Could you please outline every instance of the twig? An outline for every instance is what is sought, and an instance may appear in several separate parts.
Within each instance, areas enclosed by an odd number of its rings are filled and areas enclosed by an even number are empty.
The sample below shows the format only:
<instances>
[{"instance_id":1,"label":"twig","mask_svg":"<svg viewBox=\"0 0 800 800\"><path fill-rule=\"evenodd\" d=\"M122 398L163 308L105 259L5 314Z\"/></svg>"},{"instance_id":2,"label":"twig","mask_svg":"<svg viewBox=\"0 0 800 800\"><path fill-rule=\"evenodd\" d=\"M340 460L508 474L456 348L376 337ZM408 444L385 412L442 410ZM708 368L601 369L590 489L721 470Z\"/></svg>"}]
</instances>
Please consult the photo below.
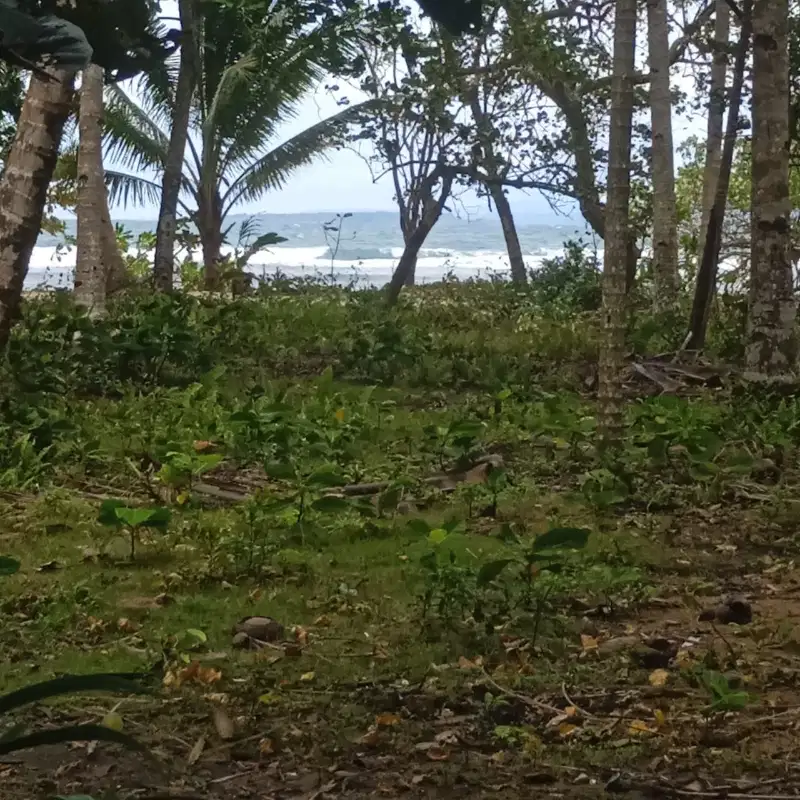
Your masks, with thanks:
<instances>
[{"instance_id":1,"label":"twig","mask_svg":"<svg viewBox=\"0 0 800 800\"><path fill-rule=\"evenodd\" d=\"M566 688L566 683L562 681L562 694L568 705L574 708L583 716L587 718L598 718L590 712L588 712L576 704L569 695Z\"/></svg>"},{"instance_id":2,"label":"twig","mask_svg":"<svg viewBox=\"0 0 800 800\"><path fill-rule=\"evenodd\" d=\"M211 785L215 785L221 784L243 777L252 773L258 769L255 767L243 771L219 778L214 779L209 782Z\"/></svg>"},{"instance_id":3,"label":"twig","mask_svg":"<svg viewBox=\"0 0 800 800\"><path fill-rule=\"evenodd\" d=\"M483 674L488 683L501 692L517 699L531 707L557 714L563 714L564 710L526 696L504 687L497 683L484 668Z\"/></svg>"}]
</instances>

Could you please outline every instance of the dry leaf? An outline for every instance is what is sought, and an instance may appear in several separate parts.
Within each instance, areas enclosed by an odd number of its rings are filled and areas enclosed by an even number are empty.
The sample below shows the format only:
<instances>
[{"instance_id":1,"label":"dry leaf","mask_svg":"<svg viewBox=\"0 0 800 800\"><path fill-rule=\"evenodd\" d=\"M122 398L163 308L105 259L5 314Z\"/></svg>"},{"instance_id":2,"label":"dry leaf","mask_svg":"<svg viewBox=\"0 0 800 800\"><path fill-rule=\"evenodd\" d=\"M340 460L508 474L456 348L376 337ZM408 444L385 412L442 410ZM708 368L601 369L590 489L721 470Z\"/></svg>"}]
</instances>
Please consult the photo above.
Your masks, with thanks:
<instances>
[{"instance_id":1,"label":"dry leaf","mask_svg":"<svg viewBox=\"0 0 800 800\"><path fill-rule=\"evenodd\" d=\"M581 644L584 652L592 650L596 650L598 647L598 642L597 638L591 636L586 634L581 634Z\"/></svg>"},{"instance_id":2,"label":"dry leaf","mask_svg":"<svg viewBox=\"0 0 800 800\"><path fill-rule=\"evenodd\" d=\"M199 759L204 749L206 741L205 737L201 735L195 743L190 752L187 758L187 763L191 765L195 764Z\"/></svg>"},{"instance_id":3,"label":"dry leaf","mask_svg":"<svg viewBox=\"0 0 800 800\"><path fill-rule=\"evenodd\" d=\"M375 725L379 727L388 727L396 725L401 722L401 716L387 712L377 716L375 720Z\"/></svg>"},{"instance_id":4,"label":"dry leaf","mask_svg":"<svg viewBox=\"0 0 800 800\"><path fill-rule=\"evenodd\" d=\"M305 682L312 682L315 678L315 671L311 671L305 673L300 676L300 681Z\"/></svg>"},{"instance_id":5,"label":"dry leaf","mask_svg":"<svg viewBox=\"0 0 800 800\"><path fill-rule=\"evenodd\" d=\"M568 737L574 734L577 729L578 731L578 726L570 723L561 723L558 728L559 734L564 738Z\"/></svg>"},{"instance_id":6,"label":"dry leaf","mask_svg":"<svg viewBox=\"0 0 800 800\"><path fill-rule=\"evenodd\" d=\"M321 615L314 620L313 625L316 627L326 627L330 626L331 622L330 618L326 615Z\"/></svg>"},{"instance_id":7,"label":"dry leaf","mask_svg":"<svg viewBox=\"0 0 800 800\"><path fill-rule=\"evenodd\" d=\"M470 660L463 656L460 656L458 660L458 667L463 670L472 670L479 669L481 666L479 662L480 658L475 659L474 661Z\"/></svg>"},{"instance_id":8,"label":"dry leaf","mask_svg":"<svg viewBox=\"0 0 800 800\"><path fill-rule=\"evenodd\" d=\"M294 637L296 642L302 646L304 646L308 644L309 635L307 630L301 626L295 626L293 630Z\"/></svg>"},{"instance_id":9,"label":"dry leaf","mask_svg":"<svg viewBox=\"0 0 800 800\"><path fill-rule=\"evenodd\" d=\"M630 724L628 730L629 734L634 735L652 734L656 732L655 729L642 720L633 720Z\"/></svg>"},{"instance_id":10,"label":"dry leaf","mask_svg":"<svg viewBox=\"0 0 800 800\"><path fill-rule=\"evenodd\" d=\"M649 674L649 682L652 687L662 687L666 685L669 677L669 672L664 669L657 669Z\"/></svg>"},{"instance_id":11,"label":"dry leaf","mask_svg":"<svg viewBox=\"0 0 800 800\"><path fill-rule=\"evenodd\" d=\"M429 759L433 761L444 761L449 759L449 751L443 747L436 745L434 745L426 749L426 754Z\"/></svg>"},{"instance_id":12,"label":"dry leaf","mask_svg":"<svg viewBox=\"0 0 800 800\"><path fill-rule=\"evenodd\" d=\"M666 716L664 712L660 709L654 709L654 718L658 727L663 727L666 723Z\"/></svg>"},{"instance_id":13,"label":"dry leaf","mask_svg":"<svg viewBox=\"0 0 800 800\"><path fill-rule=\"evenodd\" d=\"M216 729L220 737L224 740L229 740L233 738L235 734L235 724L228 714L222 708L215 706L212 710L212 718Z\"/></svg>"},{"instance_id":14,"label":"dry leaf","mask_svg":"<svg viewBox=\"0 0 800 800\"><path fill-rule=\"evenodd\" d=\"M578 709L574 706L569 706L564 709L564 714L568 717L575 717L578 713Z\"/></svg>"},{"instance_id":15,"label":"dry leaf","mask_svg":"<svg viewBox=\"0 0 800 800\"><path fill-rule=\"evenodd\" d=\"M375 746L380 740L380 734L378 728L372 727L360 738L359 743L368 746Z\"/></svg>"},{"instance_id":16,"label":"dry leaf","mask_svg":"<svg viewBox=\"0 0 800 800\"><path fill-rule=\"evenodd\" d=\"M335 413L335 417L337 421L342 422L344 421L345 417L345 409L343 408L339 408Z\"/></svg>"},{"instance_id":17,"label":"dry leaf","mask_svg":"<svg viewBox=\"0 0 800 800\"><path fill-rule=\"evenodd\" d=\"M124 726L122 718L116 711L111 711L105 715L102 721L103 726L115 731L119 732L123 730Z\"/></svg>"},{"instance_id":18,"label":"dry leaf","mask_svg":"<svg viewBox=\"0 0 800 800\"><path fill-rule=\"evenodd\" d=\"M259 751L260 755L264 756L271 755L275 753L275 745L274 741L270 738L265 738L260 740L259 745Z\"/></svg>"}]
</instances>

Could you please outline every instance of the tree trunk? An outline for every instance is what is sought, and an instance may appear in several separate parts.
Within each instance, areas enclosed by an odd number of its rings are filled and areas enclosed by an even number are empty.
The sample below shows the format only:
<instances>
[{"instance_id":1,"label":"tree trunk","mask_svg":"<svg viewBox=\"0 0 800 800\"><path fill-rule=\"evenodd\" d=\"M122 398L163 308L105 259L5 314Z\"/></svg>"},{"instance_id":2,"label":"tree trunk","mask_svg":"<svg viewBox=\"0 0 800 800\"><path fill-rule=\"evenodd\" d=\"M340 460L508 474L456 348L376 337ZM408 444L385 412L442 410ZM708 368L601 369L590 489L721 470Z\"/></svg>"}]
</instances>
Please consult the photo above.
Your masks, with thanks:
<instances>
[{"instance_id":1,"label":"tree trunk","mask_svg":"<svg viewBox=\"0 0 800 800\"><path fill-rule=\"evenodd\" d=\"M390 308L397 303L402 289L415 269L418 255L421 248L436 223L440 217L452 187L453 174L446 172L442 173L441 169L437 167L426 180L427 192L441 177L442 185L437 201L429 196L425 204L425 209L419 224L405 239L405 247L388 287L387 292L387 303Z\"/></svg>"},{"instance_id":2,"label":"tree trunk","mask_svg":"<svg viewBox=\"0 0 800 800\"><path fill-rule=\"evenodd\" d=\"M747 57L752 27L752 0L743 0L740 37L737 49L721 162L716 185L715 199L710 212L697 278L689 329L685 344L690 349L699 350L703 348L717 279L718 266L732 164L739 125L739 118Z\"/></svg>"},{"instance_id":3,"label":"tree trunk","mask_svg":"<svg viewBox=\"0 0 800 800\"><path fill-rule=\"evenodd\" d=\"M634 96L632 79L635 68L635 40L637 17L637 0L617 0L615 14L608 173L608 199L605 212L604 268L603 287L604 336L601 346L599 369L598 416L601 449L616 450L622 438L623 412L621 377L624 356L626 321L626 257L629 241L630 160L633 102Z\"/></svg>"},{"instance_id":4,"label":"tree trunk","mask_svg":"<svg viewBox=\"0 0 800 800\"><path fill-rule=\"evenodd\" d=\"M509 258L511 276L513 283L522 284L527 283L527 272L520 242L509 200L502 187L494 183L489 189L500 220Z\"/></svg>"},{"instance_id":5,"label":"tree trunk","mask_svg":"<svg viewBox=\"0 0 800 800\"><path fill-rule=\"evenodd\" d=\"M212 197L210 201L202 196L198 196L198 213L197 222L203 255L204 275L204 288L208 291L219 291L221 287L222 276L221 271L222 256L221 252L222 244L222 224L221 205L218 196Z\"/></svg>"},{"instance_id":6,"label":"tree trunk","mask_svg":"<svg viewBox=\"0 0 800 800\"><path fill-rule=\"evenodd\" d=\"M107 186L103 186L101 214L103 218L102 225L101 244L102 248L104 269L106 280L106 296L109 297L126 286L128 282L128 274L124 259L120 250L114 225L112 221L108 201Z\"/></svg>"},{"instance_id":7,"label":"tree trunk","mask_svg":"<svg viewBox=\"0 0 800 800\"><path fill-rule=\"evenodd\" d=\"M653 270L655 289L655 310L675 308L679 287L677 216L675 189L670 80L669 69L669 26L667 12L667 0L647 0L650 73L650 100L652 139L653 222Z\"/></svg>"},{"instance_id":8,"label":"tree trunk","mask_svg":"<svg viewBox=\"0 0 800 800\"><path fill-rule=\"evenodd\" d=\"M751 303L749 311L745 361L749 378L760 380L790 378L796 364L796 344L794 333L796 307L793 295L793 271L790 256L790 222L791 206L789 180L789 61L788 40L789 0L755 1L752 18L753 48L752 139L751 145L752 191L751 214Z\"/></svg>"},{"instance_id":9,"label":"tree trunk","mask_svg":"<svg viewBox=\"0 0 800 800\"><path fill-rule=\"evenodd\" d=\"M527 280L527 273L516 227L510 203L502 186L496 183L491 183L487 187L494 202L500 219L509 259L512 282L525 284ZM469 104L479 135L479 141L482 154L482 163L490 178L495 179L499 178L499 165L493 148L491 122L486 115L474 88L470 91Z\"/></svg>"},{"instance_id":10,"label":"tree trunk","mask_svg":"<svg viewBox=\"0 0 800 800\"><path fill-rule=\"evenodd\" d=\"M106 201L102 149L103 84L104 80L102 67L91 65L83 71L80 93L79 128L79 145L77 161L77 173L78 185L76 209L77 223L77 244L74 292L76 303L87 310L91 317L101 318L105 315L107 277L103 241L109 221L107 217L108 209Z\"/></svg>"},{"instance_id":11,"label":"tree trunk","mask_svg":"<svg viewBox=\"0 0 800 800\"><path fill-rule=\"evenodd\" d=\"M49 185L56 163L64 125L69 114L73 95L74 72L56 71L54 81L45 81L35 75L31 78L13 144L6 160L0 183L0 350L6 346L12 325L18 315L24 281L40 229Z\"/></svg>"},{"instance_id":12,"label":"tree trunk","mask_svg":"<svg viewBox=\"0 0 800 800\"><path fill-rule=\"evenodd\" d=\"M721 164L726 96L726 83L728 59L727 49L729 40L730 12L727 0L716 0L715 16L714 52L710 80L705 161L704 169L701 224L699 230L698 241L702 249L705 241L711 209L714 203L717 182Z\"/></svg>"},{"instance_id":13,"label":"tree trunk","mask_svg":"<svg viewBox=\"0 0 800 800\"><path fill-rule=\"evenodd\" d=\"M191 109L197 76L195 53L196 49L195 35L194 0L179 0L179 10L181 22L181 46L179 70L172 119L172 125L162 183L161 203L159 213L154 261L154 284L157 291L168 292L172 290L174 282L174 252L177 211L183 173L185 152L190 122Z\"/></svg>"}]
</instances>

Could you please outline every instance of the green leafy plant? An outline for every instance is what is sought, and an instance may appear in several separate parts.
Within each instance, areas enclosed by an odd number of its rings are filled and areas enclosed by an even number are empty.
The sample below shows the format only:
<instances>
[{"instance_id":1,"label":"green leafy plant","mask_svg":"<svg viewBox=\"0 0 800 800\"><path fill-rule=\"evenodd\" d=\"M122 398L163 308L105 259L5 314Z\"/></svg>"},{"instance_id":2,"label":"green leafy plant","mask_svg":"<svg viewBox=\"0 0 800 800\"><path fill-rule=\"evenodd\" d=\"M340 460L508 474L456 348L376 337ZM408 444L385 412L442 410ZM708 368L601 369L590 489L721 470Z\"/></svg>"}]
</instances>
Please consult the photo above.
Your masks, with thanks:
<instances>
[{"instance_id":1,"label":"green leafy plant","mask_svg":"<svg viewBox=\"0 0 800 800\"><path fill-rule=\"evenodd\" d=\"M171 511L167 508L130 508L123 500L109 499L102 503L98 517L98 522L107 527L125 532L129 538L130 548L130 558L134 561L136 544L142 529L149 528L165 530L171 519Z\"/></svg>"},{"instance_id":2,"label":"green leafy plant","mask_svg":"<svg viewBox=\"0 0 800 800\"><path fill-rule=\"evenodd\" d=\"M708 712L725 711L738 711L743 709L754 700L746 691L733 687L727 676L721 673L711 670L698 670L697 677L699 682L711 696L711 702L708 708Z\"/></svg>"},{"instance_id":3,"label":"green leafy plant","mask_svg":"<svg viewBox=\"0 0 800 800\"><path fill-rule=\"evenodd\" d=\"M178 504L184 504L190 499L193 483L196 479L218 466L224 459L224 455L213 453L208 453L169 451L166 455L165 459L155 476L158 481L167 486L173 491L178 492L175 498Z\"/></svg>"}]
</instances>

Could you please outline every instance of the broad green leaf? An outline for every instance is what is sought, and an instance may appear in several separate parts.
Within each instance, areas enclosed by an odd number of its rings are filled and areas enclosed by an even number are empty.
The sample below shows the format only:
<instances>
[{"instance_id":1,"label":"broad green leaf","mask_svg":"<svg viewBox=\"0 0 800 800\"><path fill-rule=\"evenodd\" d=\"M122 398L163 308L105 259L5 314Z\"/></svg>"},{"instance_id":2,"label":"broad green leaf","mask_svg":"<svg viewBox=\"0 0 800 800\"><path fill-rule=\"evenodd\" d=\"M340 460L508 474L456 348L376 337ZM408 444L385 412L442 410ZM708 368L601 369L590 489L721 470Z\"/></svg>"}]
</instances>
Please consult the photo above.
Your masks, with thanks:
<instances>
[{"instance_id":1,"label":"broad green leaf","mask_svg":"<svg viewBox=\"0 0 800 800\"><path fill-rule=\"evenodd\" d=\"M499 560L491 561L484 564L479 571L477 576L476 583L478 587L483 587L490 583L498 577L509 564L514 562L514 559L501 559Z\"/></svg>"},{"instance_id":2,"label":"broad green leaf","mask_svg":"<svg viewBox=\"0 0 800 800\"><path fill-rule=\"evenodd\" d=\"M10 575L16 573L20 568L20 562L15 558L8 556L0 556L0 575Z\"/></svg>"},{"instance_id":3,"label":"broad green leaf","mask_svg":"<svg viewBox=\"0 0 800 800\"><path fill-rule=\"evenodd\" d=\"M585 547L587 543L591 532L587 529L583 528L554 528L535 538L532 549L536 552L546 549L560 548L581 549Z\"/></svg>"},{"instance_id":4,"label":"broad green leaf","mask_svg":"<svg viewBox=\"0 0 800 800\"><path fill-rule=\"evenodd\" d=\"M501 528L497 536L499 540L507 544L518 544L520 540L510 523L504 523Z\"/></svg>"},{"instance_id":5,"label":"broad green leaf","mask_svg":"<svg viewBox=\"0 0 800 800\"><path fill-rule=\"evenodd\" d=\"M332 487L344 485L346 481L342 474L331 465L320 468L311 473L307 479L308 484L315 486Z\"/></svg>"},{"instance_id":6,"label":"broad green leaf","mask_svg":"<svg viewBox=\"0 0 800 800\"><path fill-rule=\"evenodd\" d=\"M186 633L197 640L201 643L207 643L207 635L200 629L191 628L186 630Z\"/></svg>"},{"instance_id":7,"label":"broad green leaf","mask_svg":"<svg viewBox=\"0 0 800 800\"><path fill-rule=\"evenodd\" d=\"M151 514L147 521L143 525L147 527L156 528L165 528L171 520L171 509L164 507L158 507L150 509Z\"/></svg>"},{"instance_id":8,"label":"broad green leaf","mask_svg":"<svg viewBox=\"0 0 800 800\"><path fill-rule=\"evenodd\" d=\"M98 521L102 524L108 526L119 526L123 524L120 518L117 514L117 509L127 507L126 502L120 499L106 499L101 505L98 516Z\"/></svg>"},{"instance_id":9,"label":"broad green leaf","mask_svg":"<svg viewBox=\"0 0 800 800\"><path fill-rule=\"evenodd\" d=\"M430 530L428 536L428 540L432 545L437 546L442 544L447 539L449 535L448 531L443 528L437 528Z\"/></svg>"},{"instance_id":10,"label":"broad green leaf","mask_svg":"<svg viewBox=\"0 0 800 800\"><path fill-rule=\"evenodd\" d=\"M291 480L296 478L297 474L293 465L289 463L278 463L265 464L265 472L269 478L276 480Z\"/></svg>"},{"instance_id":11,"label":"broad green leaf","mask_svg":"<svg viewBox=\"0 0 800 800\"><path fill-rule=\"evenodd\" d=\"M407 521L407 527L415 533L426 536L430 533L432 529L428 522L420 518L412 518Z\"/></svg>"},{"instance_id":12,"label":"broad green leaf","mask_svg":"<svg viewBox=\"0 0 800 800\"><path fill-rule=\"evenodd\" d=\"M312 509L321 513L333 513L345 511L351 508L351 504L345 497L329 496L324 496L314 501L311 505Z\"/></svg>"},{"instance_id":13,"label":"broad green leaf","mask_svg":"<svg viewBox=\"0 0 800 800\"><path fill-rule=\"evenodd\" d=\"M153 510L144 508L116 507L115 512L118 519L124 524L130 527L138 527L148 522L151 518L153 514Z\"/></svg>"}]
</instances>

